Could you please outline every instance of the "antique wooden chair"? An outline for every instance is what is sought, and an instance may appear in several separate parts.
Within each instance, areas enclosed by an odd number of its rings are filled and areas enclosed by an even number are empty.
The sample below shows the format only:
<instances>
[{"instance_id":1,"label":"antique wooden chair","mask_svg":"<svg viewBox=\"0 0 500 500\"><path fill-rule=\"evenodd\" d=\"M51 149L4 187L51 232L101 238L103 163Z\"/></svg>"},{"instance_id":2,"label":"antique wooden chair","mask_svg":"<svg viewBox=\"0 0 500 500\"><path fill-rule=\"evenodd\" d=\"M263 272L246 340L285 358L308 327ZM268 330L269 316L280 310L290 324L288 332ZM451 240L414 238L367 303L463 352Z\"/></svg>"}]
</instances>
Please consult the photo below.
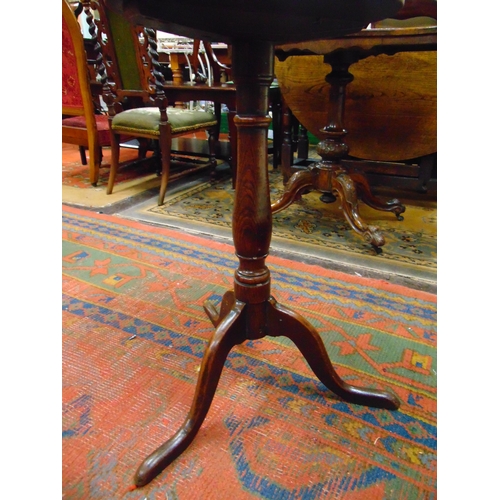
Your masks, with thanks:
<instances>
[{"instance_id":1,"label":"antique wooden chair","mask_svg":"<svg viewBox=\"0 0 500 500\"><path fill-rule=\"evenodd\" d=\"M147 28L135 28L137 34L143 33L145 41L144 45L147 49L140 58L148 83L148 88L142 91L145 107L140 108L124 109L120 99L119 90L115 96L108 79L103 86L103 96L109 110L109 119L111 134L111 143L112 153L111 168L107 190L108 195L112 193L119 162L119 148L121 136L129 136L158 141L161 160L161 181L158 205L163 204L169 180L190 174L198 170L210 167L215 170L216 164L215 149L218 126L217 119L213 112L177 108L170 106L164 90L165 80L159 65L155 30ZM170 175L172 138L178 136L204 130L208 132L209 154L209 164L194 163L187 168ZM121 97L126 97L122 92Z\"/></svg>"},{"instance_id":2,"label":"antique wooden chair","mask_svg":"<svg viewBox=\"0 0 500 500\"><path fill-rule=\"evenodd\" d=\"M143 67L143 60L147 55L140 42L142 27L134 27L121 16L108 9L100 2L89 0L81 0L82 9L91 39L87 41L91 46L91 51L95 58L95 51L99 53L99 61L93 61L95 75L97 65L102 63L108 82L124 109L143 107L148 100L147 81ZM155 148L151 141L141 138L138 142L138 160L145 159L147 151ZM102 96L102 84L98 90ZM89 52L87 48L87 55L89 58ZM88 59L88 64L93 62Z\"/></svg>"},{"instance_id":3,"label":"antique wooden chair","mask_svg":"<svg viewBox=\"0 0 500 500\"><path fill-rule=\"evenodd\" d=\"M236 133L234 125L234 120L236 101L236 87L224 81L230 74L230 66L219 61L216 56L212 57L209 44L203 40L184 38L177 47L175 38L170 38L167 33L160 32L157 37L159 58L161 64L162 72L167 80L163 88L170 104L180 108L192 108L198 106L205 110L209 110L214 113L218 123L215 135L215 157L225 161L229 165L234 181L237 154ZM209 157L209 143L197 135L191 135L174 138L172 142L172 156L192 157L194 161ZM228 139L219 140L222 117L222 104L227 105ZM215 179L217 172L212 169L210 178ZM223 59L227 62L227 54L222 54ZM201 69L200 59L204 61ZM169 70L165 71L168 63Z\"/></svg>"},{"instance_id":4,"label":"antique wooden chair","mask_svg":"<svg viewBox=\"0 0 500 500\"><path fill-rule=\"evenodd\" d=\"M80 152L84 147L89 149L89 176L91 184L96 186L98 181L99 169L102 159L102 147L111 145L108 120L107 116L95 113L94 105L91 92L91 86L83 37L74 12L66 1L62 0L62 138L62 142L80 146ZM85 152L82 153L82 164L86 163Z\"/></svg>"},{"instance_id":5,"label":"antique wooden chair","mask_svg":"<svg viewBox=\"0 0 500 500\"><path fill-rule=\"evenodd\" d=\"M193 49L192 53L187 55L190 61L190 65L195 76L193 81L212 84L225 83L231 79L231 66L220 62L217 57L210 41L195 39L193 42ZM205 64L202 64L203 58L201 52L205 57ZM230 53L230 46L228 46L228 52Z\"/></svg>"},{"instance_id":6,"label":"antique wooden chair","mask_svg":"<svg viewBox=\"0 0 500 500\"><path fill-rule=\"evenodd\" d=\"M148 88L149 84L143 66L148 56L143 37L143 26L133 26L120 15L108 9L102 3L89 0L83 0L82 2L92 40L101 47L102 60L110 86L112 90L125 109L136 107L143 107L148 100L149 95Z\"/></svg>"},{"instance_id":7,"label":"antique wooden chair","mask_svg":"<svg viewBox=\"0 0 500 500\"><path fill-rule=\"evenodd\" d=\"M112 194L119 162L120 145L124 144L124 137L137 139L139 143L139 157L144 159L147 149L154 149L161 161L161 183L158 203L162 205L166 192L168 181L208 167L214 170L216 165L215 150L218 123L214 113L176 109L170 106L163 90L164 80L159 66L155 30L132 25L120 14L108 9L102 2L83 0L82 2L92 38L103 52L99 74L102 85L103 96L108 108L108 119L111 132L110 142L112 150L111 167L106 194ZM187 163L188 167L170 175L172 137L191 133L200 130L208 131L209 157L207 162ZM162 113L168 109L168 116Z\"/></svg>"}]
</instances>

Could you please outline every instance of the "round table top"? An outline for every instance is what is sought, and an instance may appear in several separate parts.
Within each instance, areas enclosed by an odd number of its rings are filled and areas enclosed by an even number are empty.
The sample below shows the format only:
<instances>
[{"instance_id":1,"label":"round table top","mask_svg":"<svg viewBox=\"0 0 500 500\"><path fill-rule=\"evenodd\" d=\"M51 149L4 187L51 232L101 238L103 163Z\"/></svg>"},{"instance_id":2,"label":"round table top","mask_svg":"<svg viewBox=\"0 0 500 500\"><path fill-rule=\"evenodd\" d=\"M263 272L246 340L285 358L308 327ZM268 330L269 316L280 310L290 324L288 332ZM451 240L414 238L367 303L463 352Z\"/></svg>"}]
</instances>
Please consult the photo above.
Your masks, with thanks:
<instances>
[{"instance_id":1,"label":"round table top","mask_svg":"<svg viewBox=\"0 0 500 500\"><path fill-rule=\"evenodd\" d=\"M303 42L290 42L283 44L277 44L275 48L276 54L281 61L289 56L308 55L324 55L349 51L353 54L352 62L372 55L387 54L394 54L398 52L417 52L437 50L437 26L426 26L424 27L363 29L361 31L337 38L333 37L323 40L310 40Z\"/></svg>"},{"instance_id":2,"label":"round table top","mask_svg":"<svg viewBox=\"0 0 500 500\"><path fill-rule=\"evenodd\" d=\"M426 26L422 27L386 28L364 29L358 32L341 37L322 40L315 40L282 44L276 45L276 52L279 57L294 55L326 55L338 50L350 50L364 52L365 57L382 53L393 53L403 51L414 51L437 50L437 26Z\"/></svg>"},{"instance_id":3,"label":"round table top","mask_svg":"<svg viewBox=\"0 0 500 500\"><path fill-rule=\"evenodd\" d=\"M390 17L403 7L405 0L103 0L111 9L122 13L130 22L197 39L229 42L250 40L278 43L294 42L323 39L357 32L372 22Z\"/></svg>"}]
</instances>

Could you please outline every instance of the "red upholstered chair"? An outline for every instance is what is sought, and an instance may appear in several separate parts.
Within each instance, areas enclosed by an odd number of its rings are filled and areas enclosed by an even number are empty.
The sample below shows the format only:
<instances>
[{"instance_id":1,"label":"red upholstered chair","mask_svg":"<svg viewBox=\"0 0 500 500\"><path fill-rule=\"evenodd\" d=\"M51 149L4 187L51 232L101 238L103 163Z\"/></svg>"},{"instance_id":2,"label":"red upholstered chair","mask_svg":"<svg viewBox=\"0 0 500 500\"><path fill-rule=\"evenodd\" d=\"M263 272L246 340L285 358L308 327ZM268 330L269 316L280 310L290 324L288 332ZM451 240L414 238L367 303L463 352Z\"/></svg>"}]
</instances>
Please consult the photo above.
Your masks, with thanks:
<instances>
[{"instance_id":1,"label":"red upholstered chair","mask_svg":"<svg viewBox=\"0 0 500 500\"><path fill-rule=\"evenodd\" d=\"M74 12L69 5L66 0L62 0L62 142L73 144L89 149L89 176L91 184L96 186L98 181L99 169L102 159L102 146L110 146L110 138L108 116L95 114L91 91L86 55L82 33Z\"/></svg>"}]
</instances>

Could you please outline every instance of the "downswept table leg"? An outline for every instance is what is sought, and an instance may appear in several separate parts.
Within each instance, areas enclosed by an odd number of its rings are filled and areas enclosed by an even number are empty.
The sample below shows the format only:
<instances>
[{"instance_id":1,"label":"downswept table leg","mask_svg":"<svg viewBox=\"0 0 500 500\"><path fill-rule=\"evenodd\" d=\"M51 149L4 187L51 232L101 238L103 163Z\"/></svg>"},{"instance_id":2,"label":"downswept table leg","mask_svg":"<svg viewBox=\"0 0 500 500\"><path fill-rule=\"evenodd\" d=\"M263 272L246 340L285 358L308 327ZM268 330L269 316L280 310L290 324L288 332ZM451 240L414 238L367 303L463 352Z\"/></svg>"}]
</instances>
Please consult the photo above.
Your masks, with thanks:
<instances>
[{"instance_id":1,"label":"downswept table leg","mask_svg":"<svg viewBox=\"0 0 500 500\"><path fill-rule=\"evenodd\" d=\"M289 180L285 185L283 194L280 198L272 203L271 208L273 215L283 210L295 202L302 192L310 188L314 188L319 171L316 169L308 169L296 172L291 176Z\"/></svg>"},{"instance_id":2,"label":"downswept table leg","mask_svg":"<svg viewBox=\"0 0 500 500\"><path fill-rule=\"evenodd\" d=\"M269 302L269 336L285 336L294 342L319 380L329 389L347 402L373 407L394 410L399 408L400 402L393 394L368 388L361 388L348 384L342 380L333 367L321 337L310 323L298 314L285 306L281 305L271 298Z\"/></svg>"},{"instance_id":3,"label":"downswept table leg","mask_svg":"<svg viewBox=\"0 0 500 500\"><path fill-rule=\"evenodd\" d=\"M405 219L401 214L405 212L406 207L396 198L385 201L383 201L376 197L372 192L366 176L362 173L357 171L353 171L349 169L348 171L350 176L355 183L358 196L363 202L372 208L381 211L393 212L398 220L401 221Z\"/></svg>"},{"instance_id":4,"label":"downswept table leg","mask_svg":"<svg viewBox=\"0 0 500 500\"><path fill-rule=\"evenodd\" d=\"M367 242L372 244L377 250L385 244L385 239L380 229L376 226L366 224L359 213L359 207L356 186L351 177L342 169L337 170L333 170L330 182L331 186L331 193L338 195L344 215L346 219L354 230L364 238Z\"/></svg>"},{"instance_id":5,"label":"downswept table leg","mask_svg":"<svg viewBox=\"0 0 500 500\"><path fill-rule=\"evenodd\" d=\"M221 314L225 313L225 317L209 314L214 324L218 325L209 343L203 359L192 405L188 415L181 427L173 436L146 458L137 470L134 480L137 487L145 486L186 450L197 434L211 406L226 358L232 348L250 338L256 339L268 336L286 336L295 343L317 377L326 387L346 401L356 404L392 410L399 409L399 401L395 396L389 393L368 388L362 388L351 385L343 381L332 366L322 339L311 324L297 313L279 304L271 296L266 302L257 304L247 304L236 299L233 291L228 291L221 306ZM212 306L205 305L206 309L213 311Z\"/></svg>"},{"instance_id":6,"label":"downswept table leg","mask_svg":"<svg viewBox=\"0 0 500 500\"><path fill-rule=\"evenodd\" d=\"M136 486L140 487L146 485L162 471L186 449L195 437L207 414L213 399L227 356L232 348L245 340L245 328L241 321L244 304L240 302L235 304L220 322L209 343L203 359L192 405L188 415L181 427L175 435L158 448L144 460L136 472L134 480Z\"/></svg>"},{"instance_id":7,"label":"downswept table leg","mask_svg":"<svg viewBox=\"0 0 500 500\"><path fill-rule=\"evenodd\" d=\"M301 193L309 189L315 189L339 197L344 216L353 229L378 250L386 243L383 235L378 227L366 224L359 213L356 186L352 179L341 166L337 170L331 162L320 161L306 169L294 173L286 184L282 196L271 205L272 213L276 214L291 205Z\"/></svg>"},{"instance_id":8,"label":"downswept table leg","mask_svg":"<svg viewBox=\"0 0 500 500\"><path fill-rule=\"evenodd\" d=\"M299 315L280 305L271 297L271 274L265 263L270 247L272 227L272 221L267 164L267 130L270 120L267 116L268 102L267 91L273 77L273 48L269 42L236 42L233 46L233 68L237 89L237 115L234 122L238 130L238 170L233 218L233 239L239 263L234 276L234 290L225 293L218 313L215 307L209 303L205 303L205 310L216 329L208 345L201 367L193 402L188 415L180 429L166 442L144 460L135 474L135 486L145 486L185 450L193 440L203 422L212 403L225 361L231 349L246 340L259 339L268 335L289 337L294 341L320 380L330 389L350 402L397 410L399 403L396 398L388 393L354 387L341 380L330 363L326 350L319 335L309 323Z\"/></svg>"}]
</instances>

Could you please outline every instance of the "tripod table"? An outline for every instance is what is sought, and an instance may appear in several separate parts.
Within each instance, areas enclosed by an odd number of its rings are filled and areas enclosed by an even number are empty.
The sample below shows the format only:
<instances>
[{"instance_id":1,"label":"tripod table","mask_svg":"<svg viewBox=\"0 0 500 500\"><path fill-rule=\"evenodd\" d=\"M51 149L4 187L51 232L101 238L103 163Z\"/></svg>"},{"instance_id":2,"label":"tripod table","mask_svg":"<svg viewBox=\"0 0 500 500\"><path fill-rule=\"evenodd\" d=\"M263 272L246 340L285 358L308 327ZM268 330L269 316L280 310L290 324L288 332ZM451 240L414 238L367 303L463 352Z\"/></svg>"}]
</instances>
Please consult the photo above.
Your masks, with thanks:
<instances>
[{"instance_id":1,"label":"tripod table","mask_svg":"<svg viewBox=\"0 0 500 500\"><path fill-rule=\"evenodd\" d=\"M295 343L317 377L325 386L348 402L393 410L399 407L399 400L390 393L352 386L342 380L333 367L321 338L313 326L298 314L277 302L271 295L271 275L265 263L271 243L272 219L267 164L268 94L273 78L274 44L328 38L357 32L371 22L389 17L402 7L404 0L104 0L109 7L123 13L130 22L189 37L229 43L233 49L232 69L236 88L236 115L234 119L238 135L237 174L232 228L234 245L239 264L234 276L234 289L225 293L219 311L210 303L205 303L205 310L215 328L203 359L192 406L183 424L177 433L145 459L135 474L135 486L145 486L189 446L203 422L212 402L226 358L233 347L245 341L271 336L286 336Z\"/></svg>"}]
</instances>

